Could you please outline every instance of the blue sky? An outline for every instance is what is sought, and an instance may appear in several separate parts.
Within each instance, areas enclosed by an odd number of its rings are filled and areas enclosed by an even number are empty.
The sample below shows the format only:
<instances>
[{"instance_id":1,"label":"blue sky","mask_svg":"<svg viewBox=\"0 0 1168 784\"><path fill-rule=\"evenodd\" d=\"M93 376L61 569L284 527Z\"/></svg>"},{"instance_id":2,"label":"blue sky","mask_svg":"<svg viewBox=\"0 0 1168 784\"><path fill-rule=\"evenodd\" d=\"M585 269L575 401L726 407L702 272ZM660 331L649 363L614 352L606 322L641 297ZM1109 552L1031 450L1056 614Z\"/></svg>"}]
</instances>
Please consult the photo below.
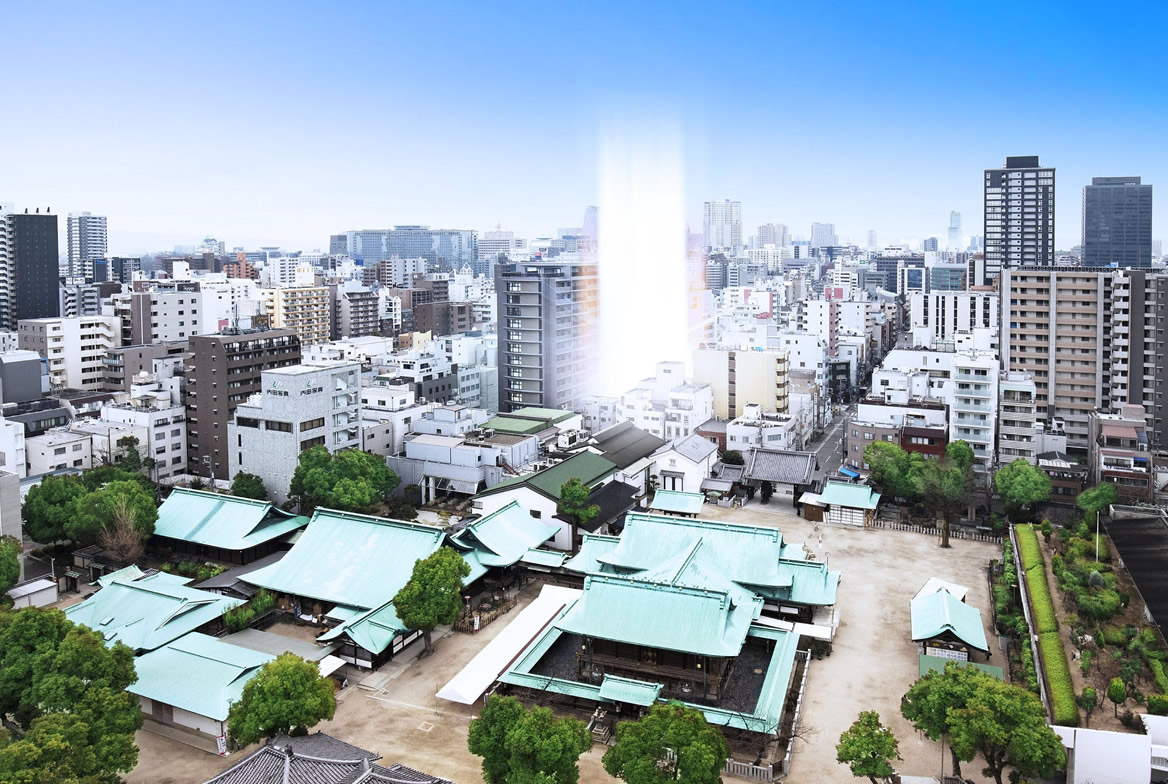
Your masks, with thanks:
<instances>
[{"instance_id":1,"label":"blue sky","mask_svg":"<svg viewBox=\"0 0 1168 784\"><path fill-rule=\"evenodd\" d=\"M966 233L980 233L981 170L1014 155L1036 154L1058 170L1058 245L1078 243L1081 187L1093 176L1138 174L1158 187L1168 185L1164 137L1168 112L1168 71L1157 39L1168 14L1158 3L741 3L584 4L382 3L202 3L185 5L112 2L100 4L22 3L6 7L5 89L0 201L109 215L113 253L191 244L211 233L233 246L325 247L330 232L413 222L483 230L501 224L531 238L577 223L597 193L598 132L608 118L647 113L671 118L683 142L687 207L696 230L704 199L740 198L748 233L761 222L783 222L805 236L812 221L835 222L842 238L862 243L871 227L883 242L943 235L951 208L963 212ZM1154 235L1168 236L1164 197L1159 196Z\"/></svg>"}]
</instances>

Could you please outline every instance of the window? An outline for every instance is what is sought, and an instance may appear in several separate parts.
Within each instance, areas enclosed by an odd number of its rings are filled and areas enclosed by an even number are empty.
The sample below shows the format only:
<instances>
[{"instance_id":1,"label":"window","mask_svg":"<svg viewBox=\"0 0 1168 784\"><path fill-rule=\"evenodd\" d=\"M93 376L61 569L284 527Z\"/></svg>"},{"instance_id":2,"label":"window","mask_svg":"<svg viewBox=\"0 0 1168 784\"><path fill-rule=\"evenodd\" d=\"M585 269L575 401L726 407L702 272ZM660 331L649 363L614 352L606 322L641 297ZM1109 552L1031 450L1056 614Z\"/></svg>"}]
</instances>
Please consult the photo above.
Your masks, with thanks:
<instances>
[{"instance_id":1,"label":"window","mask_svg":"<svg viewBox=\"0 0 1168 784\"><path fill-rule=\"evenodd\" d=\"M270 431L287 432L292 432L292 427L291 423L272 420L266 420L266 430Z\"/></svg>"},{"instance_id":2,"label":"window","mask_svg":"<svg viewBox=\"0 0 1168 784\"><path fill-rule=\"evenodd\" d=\"M302 440L300 446L302 452L316 446L325 444L325 436L319 436L311 439Z\"/></svg>"},{"instance_id":3,"label":"window","mask_svg":"<svg viewBox=\"0 0 1168 784\"><path fill-rule=\"evenodd\" d=\"M241 427L258 428L259 426L259 420L254 418L242 417L236 417L236 425Z\"/></svg>"},{"instance_id":4,"label":"window","mask_svg":"<svg viewBox=\"0 0 1168 784\"><path fill-rule=\"evenodd\" d=\"M83 445L79 443L78 444L74 444L72 448L72 451L76 452L77 451L82 451Z\"/></svg>"},{"instance_id":5,"label":"window","mask_svg":"<svg viewBox=\"0 0 1168 784\"><path fill-rule=\"evenodd\" d=\"M529 510L532 517L536 519L542 519L542 511L533 509Z\"/></svg>"},{"instance_id":6,"label":"window","mask_svg":"<svg viewBox=\"0 0 1168 784\"><path fill-rule=\"evenodd\" d=\"M300 432L304 432L319 428L324 426L325 421L323 417L305 421L300 424Z\"/></svg>"},{"instance_id":7,"label":"window","mask_svg":"<svg viewBox=\"0 0 1168 784\"><path fill-rule=\"evenodd\" d=\"M65 447L59 447L54 449L54 455L63 455L67 451Z\"/></svg>"}]
</instances>

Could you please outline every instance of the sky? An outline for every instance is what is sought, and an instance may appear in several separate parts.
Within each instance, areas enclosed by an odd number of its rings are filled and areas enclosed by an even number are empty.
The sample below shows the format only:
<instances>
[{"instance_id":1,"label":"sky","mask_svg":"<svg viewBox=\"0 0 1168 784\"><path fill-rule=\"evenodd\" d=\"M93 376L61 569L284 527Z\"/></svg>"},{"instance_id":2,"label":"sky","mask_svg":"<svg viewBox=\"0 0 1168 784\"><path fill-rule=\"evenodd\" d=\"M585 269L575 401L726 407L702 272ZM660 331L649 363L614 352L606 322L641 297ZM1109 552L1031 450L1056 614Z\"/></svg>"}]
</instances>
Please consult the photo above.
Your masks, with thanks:
<instances>
[{"instance_id":1,"label":"sky","mask_svg":"<svg viewBox=\"0 0 1168 784\"><path fill-rule=\"evenodd\" d=\"M210 234L232 246L326 249L330 233L405 224L488 230L500 225L530 239L580 224L585 207L598 201L604 130L629 117L647 117L680 145L684 205L693 231L700 231L703 200L740 199L746 235L764 222L780 222L806 238L814 221L835 223L841 240L864 244L871 228L883 244L944 235L951 209L963 213L965 234L981 233L981 170L1002 165L1007 155L1036 155L1057 169L1057 246L1066 249L1079 242L1081 188L1094 176L1138 175L1157 186L1168 183L1168 160L1163 141L1168 118L1168 68L1153 35L1168 19L1165 4L1115 3L625 3L395 3L17 3L5 8L5 97L0 106L0 203L108 215L113 255L192 245ZM1168 238L1168 212L1158 197L1153 236Z\"/></svg>"}]
</instances>

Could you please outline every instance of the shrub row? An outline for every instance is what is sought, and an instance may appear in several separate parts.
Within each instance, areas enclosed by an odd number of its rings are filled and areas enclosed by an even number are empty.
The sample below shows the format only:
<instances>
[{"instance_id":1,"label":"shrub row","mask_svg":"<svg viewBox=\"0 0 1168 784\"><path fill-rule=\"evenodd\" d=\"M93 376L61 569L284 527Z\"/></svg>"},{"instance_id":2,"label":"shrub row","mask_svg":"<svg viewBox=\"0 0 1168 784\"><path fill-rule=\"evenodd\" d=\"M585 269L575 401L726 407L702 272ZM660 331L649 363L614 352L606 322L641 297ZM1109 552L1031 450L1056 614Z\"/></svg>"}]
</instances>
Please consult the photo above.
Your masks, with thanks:
<instances>
[{"instance_id":1,"label":"shrub row","mask_svg":"<svg viewBox=\"0 0 1168 784\"><path fill-rule=\"evenodd\" d=\"M1027 524L1015 526L1019 547L1019 552L1024 570L1029 571L1034 565L1043 563L1040 546L1032 525Z\"/></svg>"},{"instance_id":2,"label":"shrub row","mask_svg":"<svg viewBox=\"0 0 1168 784\"><path fill-rule=\"evenodd\" d=\"M1026 572L1026 581L1030 596L1036 630L1038 634L1054 632L1059 628L1057 618L1047 582L1045 569L1037 568Z\"/></svg>"},{"instance_id":3,"label":"shrub row","mask_svg":"<svg viewBox=\"0 0 1168 784\"><path fill-rule=\"evenodd\" d=\"M1035 694L1039 694L1039 688L1037 674L1034 661L1031 643L1029 637L1024 637L1022 644L1022 656L1023 676L1027 688Z\"/></svg>"},{"instance_id":4,"label":"shrub row","mask_svg":"<svg viewBox=\"0 0 1168 784\"><path fill-rule=\"evenodd\" d=\"M1052 703L1055 723L1064 726L1078 726L1080 717L1076 701L1075 691L1061 638L1057 632L1039 634L1039 655L1043 664Z\"/></svg>"},{"instance_id":5,"label":"shrub row","mask_svg":"<svg viewBox=\"0 0 1168 784\"><path fill-rule=\"evenodd\" d=\"M268 591L261 588L250 601L229 610L223 615L224 623L228 630L233 633L248 628L255 619L263 614L275 604L275 597Z\"/></svg>"},{"instance_id":6,"label":"shrub row","mask_svg":"<svg viewBox=\"0 0 1168 784\"><path fill-rule=\"evenodd\" d=\"M1163 662L1156 658L1146 658L1146 663L1151 673L1157 689L1163 694L1168 695L1168 675L1166 675ZM1164 699L1168 699L1167 695Z\"/></svg>"},{"instance_id":7,"label":"shrub row","mask_svg":"<svg viewBox=\"0 0 1168 784\"><path fill-rule=\"evenodd\" d=\"M1155 694L1147 696L1147 709L1150 714L1163 716L1168 714L1168 696Z\"/></svg>"}]
</instances>

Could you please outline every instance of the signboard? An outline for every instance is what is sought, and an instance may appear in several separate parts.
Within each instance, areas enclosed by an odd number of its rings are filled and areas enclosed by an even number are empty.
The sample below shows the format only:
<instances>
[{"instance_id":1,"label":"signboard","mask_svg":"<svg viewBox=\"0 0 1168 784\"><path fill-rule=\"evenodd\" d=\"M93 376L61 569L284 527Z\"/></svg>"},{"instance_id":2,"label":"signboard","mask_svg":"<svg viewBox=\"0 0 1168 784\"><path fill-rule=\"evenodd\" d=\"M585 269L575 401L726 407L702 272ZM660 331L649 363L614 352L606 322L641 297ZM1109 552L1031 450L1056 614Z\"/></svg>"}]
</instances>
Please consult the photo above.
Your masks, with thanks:
<instances>
[{"instance_id":1,"label":"signboard","mask_svg":"<svg viewBox=\"0 0 1168 784\"><path fill-rule=\"evenodd\" d=\"M221 756L226 756L227 754L226 734L222 734L216 737L217 750L217 754Z\"/></svg>"}]
</instances>

